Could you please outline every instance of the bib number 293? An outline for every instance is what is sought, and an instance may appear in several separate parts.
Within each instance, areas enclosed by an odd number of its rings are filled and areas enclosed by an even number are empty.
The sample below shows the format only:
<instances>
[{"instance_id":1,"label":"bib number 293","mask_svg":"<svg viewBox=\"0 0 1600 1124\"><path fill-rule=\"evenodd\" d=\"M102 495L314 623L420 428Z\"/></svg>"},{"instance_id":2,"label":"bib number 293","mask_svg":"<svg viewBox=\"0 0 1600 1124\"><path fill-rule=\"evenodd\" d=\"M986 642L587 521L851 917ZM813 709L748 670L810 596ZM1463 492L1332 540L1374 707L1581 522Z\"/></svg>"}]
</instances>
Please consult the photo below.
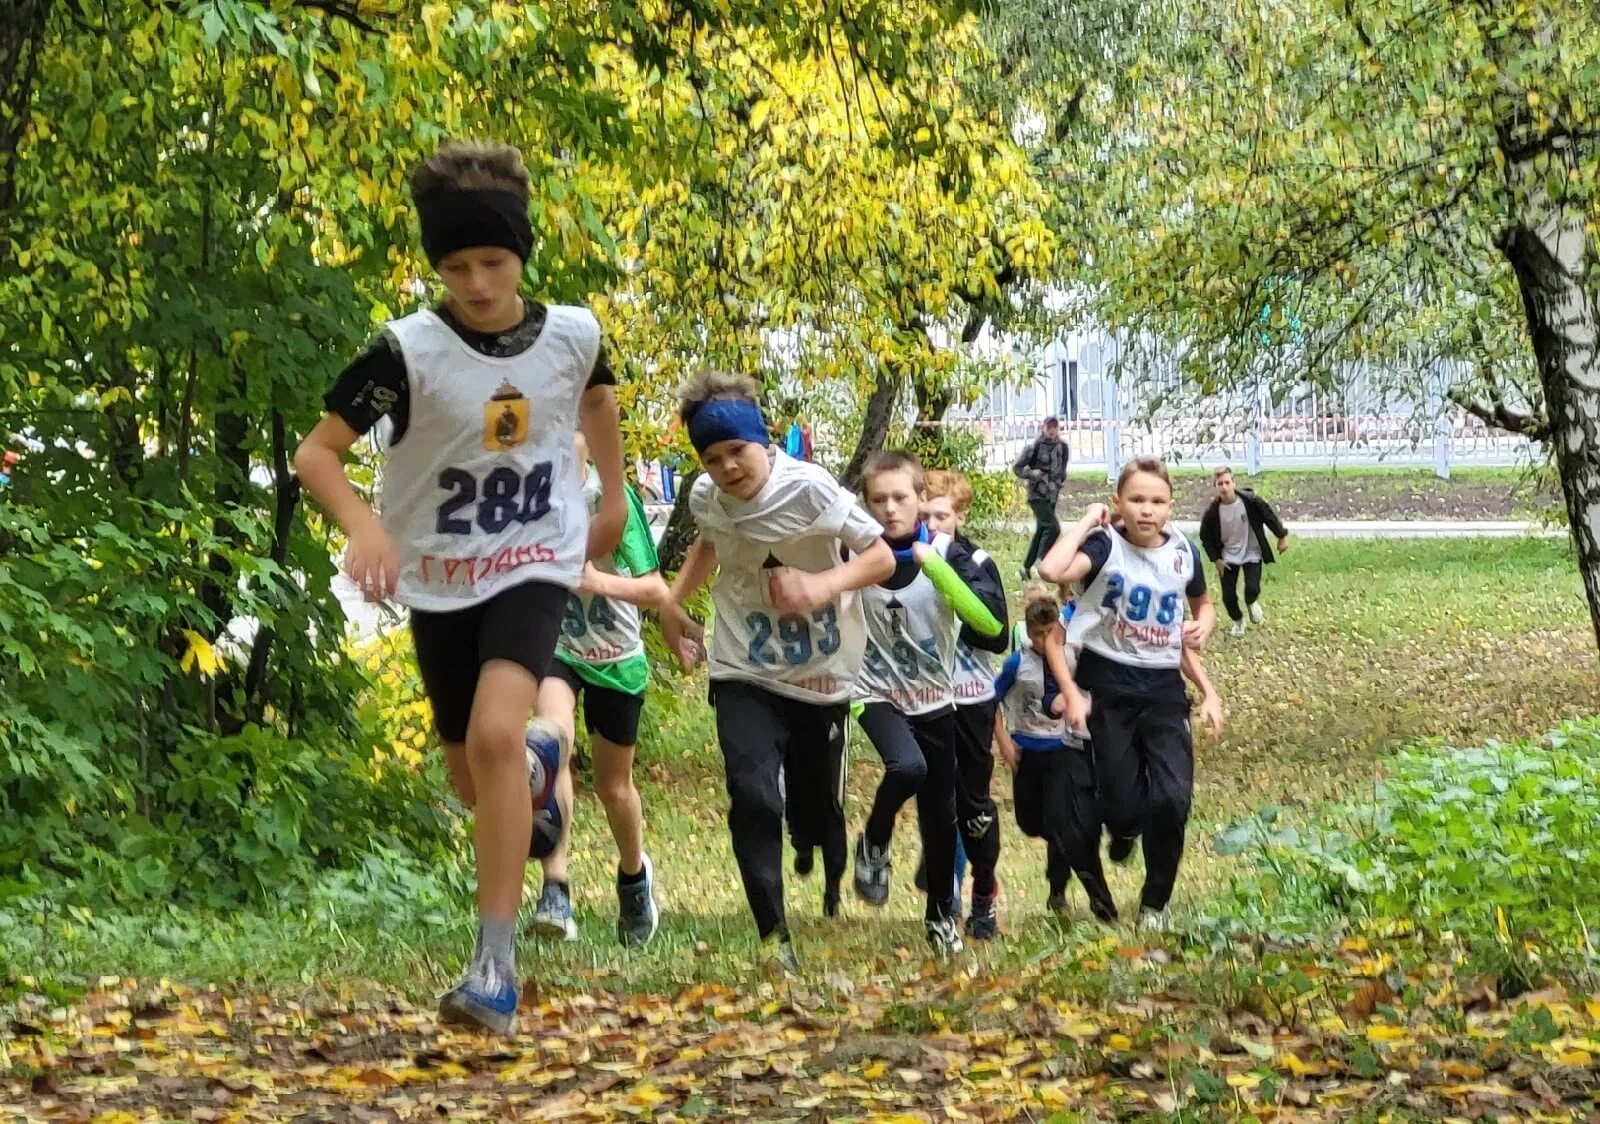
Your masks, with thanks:
<instances>
[{"instance_id":1,"label":"bib number 293","mask_svg":"<svg viewBox=\"0 0 1600 1124\"><path fill-rule=\"evenodd\" d=\"M751 634L747 654L752 666L777 667L780 661L791 666L800 666L810 661L814 650L824 655L832 655L838 651L841 643L836 607L829 604L815 611L809 623L804 617L787 615L774 618L764 613L754 612L748 614L745 623ZM820 636L813 641L813 624L817 626Z\"/></svg>"},{"instance_id":2,"label":"bib number 293","mask_svg":"<svg viewBox=\"0 0 1600 1124\"><path fill-rule=\"evenodd\" d=\"M452 494L437 508L436 531L441 534L466 535L473 533L474 524L485 533L496 534L514 522L529 523L538 521L551 511L552 467L551 462L539 462L524 476L505 466L496 468L480 480L472 474L460 468L445 468L438 476L438 486ZM474 518L461 517L457 514L476 504Z\"/></svg>"}]
</instances>

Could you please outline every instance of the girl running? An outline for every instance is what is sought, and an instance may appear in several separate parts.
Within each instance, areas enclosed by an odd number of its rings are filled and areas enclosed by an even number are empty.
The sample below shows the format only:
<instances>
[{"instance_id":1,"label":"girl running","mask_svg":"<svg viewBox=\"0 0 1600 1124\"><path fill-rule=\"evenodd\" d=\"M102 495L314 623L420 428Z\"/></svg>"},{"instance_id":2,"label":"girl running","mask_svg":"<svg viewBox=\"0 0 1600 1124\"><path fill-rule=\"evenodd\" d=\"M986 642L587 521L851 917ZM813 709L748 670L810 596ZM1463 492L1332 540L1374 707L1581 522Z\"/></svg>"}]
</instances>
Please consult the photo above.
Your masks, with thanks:
<instances>
[{"instance_id":1,"label":"girl running","mask_svg":"<svg viewBox=\"0 0 1600 1124\"><path fill-rule=\"evenodd\" d=\"M1157 458L1136 458L1120 471L1113 499L1121 522L1112 526L1106 506L1092 503L1081 520L1054 545L1039 569L1044 579L1082 589L1066 635L1066 645L1080 649L1064 709L1069 726L1087 727L1094 747L1095 774L1114 861L1126 860L1139 836L1144 836L1146 872L1139 913L1140 927L1162 929L1183 851L1193 788L1193 743L1182 670L1185 644L1200 649L1216 623L1197 548L1170 524L1173 490L1166 466ZM1185 626L1185 598L1195 620ZM1207 710L1214 706L1214 691L1208 693Z\"/></svg>"},{"instance_id":2,"label":"girl running","mask_svg":"<svg viewBox=\"0 0 1600 1124\"><path fill-rule=\"evenodd\" d=\"M863 659L864 628L858 590L890 577L896 564L880 525L821 466L794 460L773 446L751 379L712 371L692 379L681 396L680 415L706 470L688 497L701 534L688 552L662 616L664 636L686 666L695 662L700 631L681 609L684 601L722 567L712 594L715 617L709 652L711 693L730 800L729 829L745 891L770 965L784 972L798 969L784 908L782 856L785 799L794 834L824 848L825 912L835 912L847 857L843 808L844 746L850 696Z\"/></svg>"}]
</instances>

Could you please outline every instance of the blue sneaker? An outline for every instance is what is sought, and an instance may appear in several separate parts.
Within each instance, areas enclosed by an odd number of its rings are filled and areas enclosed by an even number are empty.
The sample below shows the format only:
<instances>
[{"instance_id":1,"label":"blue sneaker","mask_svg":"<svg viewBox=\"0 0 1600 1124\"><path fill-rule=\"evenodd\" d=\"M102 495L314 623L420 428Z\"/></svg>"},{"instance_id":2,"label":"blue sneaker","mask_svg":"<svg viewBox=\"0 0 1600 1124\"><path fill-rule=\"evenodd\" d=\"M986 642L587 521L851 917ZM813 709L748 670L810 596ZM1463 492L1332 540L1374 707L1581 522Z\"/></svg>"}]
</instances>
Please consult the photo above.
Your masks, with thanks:
<instances>
[{"instance_id":1,"label":"blue sneaker","mask_svg":"<svg viewBox=\"0 0 1600 1124\"><path fill-rule=\"evenodd\" d=\"M653 866L648 856L643 856L643 881L630 884L618 883L619 912L617 931L619 942L628 947L642 947L650 942L658 927L659 913L653 894Z\"/></svg>"},{"instance_id":2,"label":"blue sneaker","mask_svg":"<svg viewBox=\"0 0 1600 1124\"><path fill-rule=\"evenodd\" d=\"M478 1028L500 1035L511 1034L519 999L519 989L514 980L501 979L498 973L483 965L475 964L470 967L460 983L442 996L438 1007L441 1022Z\"/></svg>"},{"instance_id":3,"label":"blue sneaker","mask_svg":"<svg viewBox=\"0 0 1600 1124\"><path fill-rule=\"evenodd\" d=\"M558 883L546 882L543 887L529 926L532 932L539 936L566 941L577 941L579 934L578 927L573 916L568 888Z\"/></svg>"}]
</instances>

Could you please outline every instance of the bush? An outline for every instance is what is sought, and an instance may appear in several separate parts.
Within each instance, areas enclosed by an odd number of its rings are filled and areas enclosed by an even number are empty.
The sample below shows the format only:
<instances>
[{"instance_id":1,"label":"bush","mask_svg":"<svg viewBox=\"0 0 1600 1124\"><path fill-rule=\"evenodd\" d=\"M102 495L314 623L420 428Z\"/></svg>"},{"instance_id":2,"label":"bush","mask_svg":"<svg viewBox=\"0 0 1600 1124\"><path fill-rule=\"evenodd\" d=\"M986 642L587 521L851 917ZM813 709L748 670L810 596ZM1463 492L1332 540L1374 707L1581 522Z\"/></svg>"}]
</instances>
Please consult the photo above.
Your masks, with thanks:
<instances>
[{"instance_id":1,"label":"bush","mask_svg":"<svg viewBox=\"0 0 1600 1124\"><path fill-rule=\"evenodd\" d=\"M1536 964L1547 962L1592 969L1599 964L1592 928L1600 918L1600 749L1600 719L1560 726L1544 744L1521 742L1461 750L1433 746L1402 751L1390 762L1389 777L1378 787L1375 807L1336 814L1348 827L1302 830L1277 824L1278 809L1268 809L1224 832L1215 845L1220 853L1252 853L1257 870L1235 889L1240 906L1253 906L1264 893L1284 912L1310 922L1334 914L1408 920L1422 930L1452 933L1507 986L1531 981Z\"/></svg>"}]
</instances>

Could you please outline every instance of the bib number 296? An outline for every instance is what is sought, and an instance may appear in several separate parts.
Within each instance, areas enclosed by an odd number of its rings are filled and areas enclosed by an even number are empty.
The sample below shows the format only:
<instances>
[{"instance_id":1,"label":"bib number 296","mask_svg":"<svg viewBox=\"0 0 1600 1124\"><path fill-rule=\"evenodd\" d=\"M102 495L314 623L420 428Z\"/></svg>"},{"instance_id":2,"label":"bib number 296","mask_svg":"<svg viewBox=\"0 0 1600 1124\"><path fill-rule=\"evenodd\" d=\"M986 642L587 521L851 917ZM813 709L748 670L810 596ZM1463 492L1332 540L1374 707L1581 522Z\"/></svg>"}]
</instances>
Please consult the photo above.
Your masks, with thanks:
<instances>
[{"instance_id":1,"label":"bib number 296","mask_svg":"<svg viewBox=\"0 0 1600 1124\"><path fill-rule=\"evenodd\" d=\"M745 623L751 634L747 654L752 666L777 667L780 661L791 666L800 666L810 661L814 650L824 655L832 655L838 651L841 643L836 607L829 604L815 611L809 623L804 617L787 615L776 618L757 612L748 613ZM814 642L812 624L817 626L821 634Z\"/></svg>"},{"instance_id":2,"label":"bib number 296","mask_svg":"<svg viewBox=\"0 0 1600 1124\"><path fill-rule=\"evenodd\" d=\"M529 523L538 521L551 511L552 467L551 462L539 462L524 476L505 466L496 468L480 480L472 474L454 466L441 471L438 478L439 487L452 493L437 509L436 530L439 534L467 535L473 532L474 522L481 531L492 534L502 531L513 522ZM476 503L474 518L464 518L457 514Z\"/></svg>"}]
</instances>

